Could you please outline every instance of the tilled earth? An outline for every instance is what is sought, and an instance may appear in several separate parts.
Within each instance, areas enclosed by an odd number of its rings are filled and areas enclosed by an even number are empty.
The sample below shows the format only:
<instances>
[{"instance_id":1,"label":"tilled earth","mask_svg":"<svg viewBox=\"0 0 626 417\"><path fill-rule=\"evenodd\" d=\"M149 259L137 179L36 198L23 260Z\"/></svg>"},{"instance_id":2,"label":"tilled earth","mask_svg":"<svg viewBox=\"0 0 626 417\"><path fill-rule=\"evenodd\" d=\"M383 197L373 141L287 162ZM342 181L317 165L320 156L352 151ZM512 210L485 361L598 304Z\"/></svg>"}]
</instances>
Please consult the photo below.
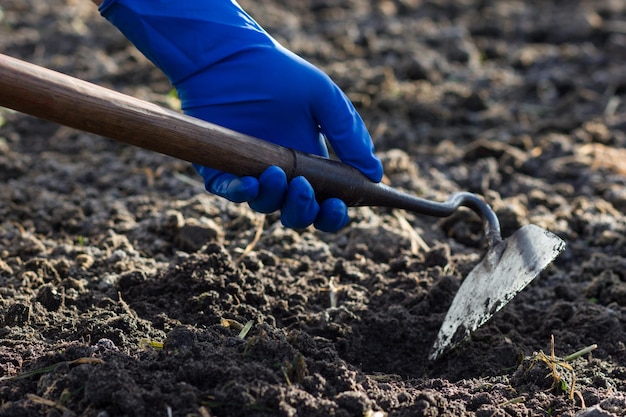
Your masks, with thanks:
<instances>
[{"instance_id":1,"label":"tilled earth","mask_svg":"<svg viewBox=\"0 0 626 417\"><path fill-rule=\"evenodd\" d=\"M384 208L352 208L353 223L338 234L283 229L276 215L263 216L203 192L199 179L188 163L0 109L0 415L13 416L443 416L626 416L626 3L622 0L536 1L413 0L245 0L241 4L283 44L323 68L351 97L372 133L390 185L438 202L461 189L482 195L498 213L505 237L529 222L551 230L567 241L567 250L529 286L468 341L434 363L427 357L446 312L464 277L483 256L480 219L465 208L442 220ZM0 52L177 109L166 79L100 16L88 0L2 0L0 7ZM566 362L564 357L596 343L597 349Z\"/></svg>"}]
</instances>

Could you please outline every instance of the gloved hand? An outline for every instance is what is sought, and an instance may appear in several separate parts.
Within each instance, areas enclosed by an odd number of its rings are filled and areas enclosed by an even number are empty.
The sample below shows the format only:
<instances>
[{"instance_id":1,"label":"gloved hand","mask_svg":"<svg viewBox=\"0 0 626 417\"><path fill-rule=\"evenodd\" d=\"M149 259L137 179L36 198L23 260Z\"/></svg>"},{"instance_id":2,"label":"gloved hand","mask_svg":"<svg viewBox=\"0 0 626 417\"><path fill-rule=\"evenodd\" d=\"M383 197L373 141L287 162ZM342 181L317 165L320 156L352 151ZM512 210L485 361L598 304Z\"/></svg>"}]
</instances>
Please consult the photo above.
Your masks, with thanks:
<instances>
[{"instance_id":1,"label":"gloved hand","mask_svg":"<svg viewBox=\"0 0 626 417\"><path fill-rule=\"evenodd\" d=\"M328 157L325 136L342 162L356 167L376 183L382 179L382 163L374 156L372 141L362 120L344 93L320 70L281 46L232 0L105 0L99 7L101 14L111 22L149 59L165 73L178 92L183 111L187 114L243 133L304 152ZM287 227L302 228L312 224L323 231L335 231L346 225L349 220L345 204L337 199L329 199L318 204L311 186L305 178L297 177L288 182L284 172L279 167L270 167L260 178L242 177L195 165L203 179L207 190L235 202L248 202L253 209L264 213L281 209L281 221Z\"/></svg>"}]
</instances>

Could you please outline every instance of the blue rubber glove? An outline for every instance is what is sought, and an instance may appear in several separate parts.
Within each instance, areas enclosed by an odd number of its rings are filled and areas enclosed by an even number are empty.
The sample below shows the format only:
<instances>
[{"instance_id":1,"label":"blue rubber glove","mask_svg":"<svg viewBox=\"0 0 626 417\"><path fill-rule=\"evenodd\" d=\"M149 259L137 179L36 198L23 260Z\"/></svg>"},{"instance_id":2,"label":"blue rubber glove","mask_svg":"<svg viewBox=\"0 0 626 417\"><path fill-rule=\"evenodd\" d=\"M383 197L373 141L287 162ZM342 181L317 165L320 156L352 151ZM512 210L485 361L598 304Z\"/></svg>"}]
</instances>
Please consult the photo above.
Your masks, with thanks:
<instances>
[{"instance_id":1,"label":"blue rubber glove","mask_svg":"<svg viewBox=\"0 0 626 417\"><path fill-rule=\"evenodd\" d=\"M344 93L320 70L280 45L232 0L105 0L100 7L101 14L111 22L149 59L164 72L176 89L186 114L259 138L304 152L328 157L325 137L342 161L357 168L373 181L380 182L383 173L381 161L374 155L373 143L362 120ZM349 222L346 205L340 200L332 198L318 203L310 183L301 176L288 181L281 168L271 167L259 178L237 176L205 167L194 165L204 180L206 190L235 202L247 202L255 210L266 213L281 209L281 221L286 227L303 228L313 224L322 231L337 231Z\"/></svg>"}]
</instances>

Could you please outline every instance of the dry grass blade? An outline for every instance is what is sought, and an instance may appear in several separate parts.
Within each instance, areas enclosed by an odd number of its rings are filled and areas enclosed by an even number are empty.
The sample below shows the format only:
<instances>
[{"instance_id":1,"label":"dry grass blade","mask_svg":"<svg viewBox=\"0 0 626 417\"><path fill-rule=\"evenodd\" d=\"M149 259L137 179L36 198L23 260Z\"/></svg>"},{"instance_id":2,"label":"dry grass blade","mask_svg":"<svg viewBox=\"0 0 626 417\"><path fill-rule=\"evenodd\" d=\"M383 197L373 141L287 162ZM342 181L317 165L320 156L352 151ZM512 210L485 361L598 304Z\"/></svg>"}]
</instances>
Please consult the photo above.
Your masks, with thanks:
<instances>
[{"instance_id":1,"label":"dry grass blade","mask_svg":"<svg viewBox=\"0 0 626 417\"><path fill-rule=\"evenodd\" d=\"M233 330L240 331L244 328L244 325L233 319L221 318L221 324L223 327L232 328Z\"/></svg>"},{"instance_id":2,"label":"dry grass blade","mask_svg":"<svg viewBox=\"0 0 626 417\"><path fill-rule=\"evenodd\" d=\"M18 375L0 378L0 381L9 380L16 380L23 379L38 375L47 373L52 372L58 367L64 364L72 365L89 364L102 364L105 362L101 359L97 358L86 357L85 357L74 360L70 361L62 361L46 367L33 370L22 373Z\"/></svg>"},{"instance_id":3,"label":"dry grass blade","mask_svg":"<svg viewBox=\"0 0 626 417\"><path fill-rule=\"evenodd\" d=\"M398 210L393 210L394 215L399 222L401 229L407 232L410 238L411 246L411 253L415 254L419 253L419 249L426 251L431 250L427 244L410 224L405 217L400 214Z\"/></svg>"},{"instance_id":4,"label":"dry grass blade","mask_svg":"<svg viewBox=\"0 0 626 417\"><path fill-rule=\"evenodd\" d=\"M210 411L207 407L203 406L201 406L198 410L200 417L212 417L212 415Z\"/></svg>"},{"instance_id":5,"label":"dry grass blade","mask_svg":"<svg viewBox=\"0 0 626 417\"><path fill-rule=\"evenodd\" d=\"M330 308L336 308L338 304L338 294L340 290L340 288L336 283L336 277L331 277L329 281L329 286L328 291L329 289L330 303Z\"/></svg>"},{"instance_id":6,"label":"dry grass blade","mask_svg":"<svg viewBox=\"0 0 626 417\"><path fill-rule=\"evenodd\" d=\"M624 164L626 160L626 149L609 147L599 143L593 143L580 146L576 150L576 156L590 165L592 169L597 169L602 168L610 170L623 175L626 175L626 168Z\"/></svg>"},{"instance_id":7,"label":"dry grass blade","mask_svg":"<svg viewBox=\"0 0 626 417\"><path fill-rule=\"evenodd\" d=\"M257 222L255 235L251 241L237 258L235 261L235 264L239 264L244 257L253 250L256 245L259 241L262 235L264 228L265 218L265 214L257 215Z\"/></svg>"},{"instance_id":8,"label":"dry grass blade","mask_svg":"<svg viewBox=\"0 0 626 417\"><path fill-rule=\"evenodd\" d=\"M626 149L610 147L599 143L592 143L576 147L573 155L565 156L554 159L553 162L558 168L572 164L580 164L588 166L592 170L604 169L609 170L622 175L626 175L626 168L622 161L626 160Z\"/></svg>"},{"instance_id":9,"label":"dry grass blade","mask_svg":"<svg viewBox=\"0 0 626 417\"><path fill-rule=\"evenodd\" d=\"M26 394L27 399L35 403L54 408L62 412L64 416L74 416L77 414L72 411L66 407L54 401L43 398L34 394Z\"/></svg>"},{"instance_id":10,"label":"dry grass blade","mask_svg":"<svg viewBox=\"0 0 626 417\"><path fill-rule=\"evenodd\" d=\"M193 187L198 188L204 189L204 183L200 181L178 172L174 172L173 175L175 178L184 183Z\"/></svg>"},{"instance_id":11,"label":"dry grass blade","mask_svg":"<svg viewBox=\"0 0 626 417\"><path fill-rule=\"evenodd\" d=\"M552 334L551 339L551 344L550 355L546 355L543 351L535 354L528 369L529 370L538 362L542 362L550 369L550 373L545 377L551 377L553 382L550 390L555 390L563 392L567 392L570 399L574 399L576 379L576 375L573 367L568 362L580 357L592 351L597 348L596 344L587 347L564 358L560 358L555 355L554 337Z\"/></svg>"},{"instance_id":12,"label":"dry grass blade","mask_svg":"<svg viewBox=\"0 0 626 417\"><path fill-rule=\"evenodd\" d=\"M619 148L615 148L597 143L591 143L577 148L576 154L583 158L588 158L591 162L591 168L595 169L602 168L608 169L622 175L626 175L626 168L624 165L624 161L626 161L626 149Z\"/></svg>"}]
</instances>

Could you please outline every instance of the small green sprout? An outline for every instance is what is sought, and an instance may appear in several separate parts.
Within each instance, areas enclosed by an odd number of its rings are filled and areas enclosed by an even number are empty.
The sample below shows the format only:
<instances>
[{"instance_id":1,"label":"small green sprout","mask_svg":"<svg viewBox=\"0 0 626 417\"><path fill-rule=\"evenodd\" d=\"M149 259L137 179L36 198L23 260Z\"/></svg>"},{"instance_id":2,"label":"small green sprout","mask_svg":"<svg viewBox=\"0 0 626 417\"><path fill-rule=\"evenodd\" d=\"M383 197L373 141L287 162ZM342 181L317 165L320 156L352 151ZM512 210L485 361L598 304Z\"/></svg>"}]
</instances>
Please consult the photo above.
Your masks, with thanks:
<instances>
[{"instance_id":1,"label":"small green sprout","mask_svg":"<svg viewBox=\"0 0 626 417\"><path fill-rule=\"evenodd\" d=\"M597 344L593 344L591 345L586 347L574 353L567 356L563 359L565 362L569 362L589 353L597 348L598 346Z\"/></svg>"},{"instance_id":2,"label":"small green sprout","mask_svg":"<svg viewBox=\"0 0 626 417\"><path fill-rule=\"evenodd\" d=\"M239 338L243 340L247 335L252 328L254 323L251 319L250 321L247 322L241 330L238 336Z\"/></svg>"},{"instance_id":3,"label":"small green sprout","mask_svg":"<svg viewBox=\"0 0 626 417\"><path fill-rule=\"evenodd\" d=\"M139 342L139 347L143 349L151 348L154 349L163 349L164 344L161 342L148 339L141 339Z\"/></svg>"},{"instance_id":4,"label":"small green sprout","mask_svg":"<svg viewBox=\"0 0 626 417\"><path fill-rule=\"evenodd\" d=\"M171 89L166 96L165 99L166 102L169 107L174 110L180 110L181 108L181 102L175 89Z\"/></svg>"}]
</instances>

